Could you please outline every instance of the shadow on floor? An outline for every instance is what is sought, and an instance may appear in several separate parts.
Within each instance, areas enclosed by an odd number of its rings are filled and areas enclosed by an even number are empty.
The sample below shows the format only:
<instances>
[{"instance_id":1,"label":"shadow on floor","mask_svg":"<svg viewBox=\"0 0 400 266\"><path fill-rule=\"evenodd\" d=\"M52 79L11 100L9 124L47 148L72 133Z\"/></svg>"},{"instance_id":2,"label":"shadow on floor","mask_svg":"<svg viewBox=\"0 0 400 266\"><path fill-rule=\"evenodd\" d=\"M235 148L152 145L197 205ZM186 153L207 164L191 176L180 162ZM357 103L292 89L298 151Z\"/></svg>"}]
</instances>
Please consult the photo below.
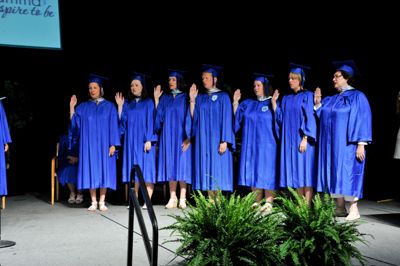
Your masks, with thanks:
<instances>
[{"instance_id":1,"label":"shadow on floor","mask_svg":"<svg viewBox=\"0 0 400 266\"><path fill-rule=\"evenodd\" d=\"M400 227L400 213L392 213L388 214L382 214L368 215L364 215L377 220L380 222L390 225L398 227Z\"/></svg>"}]
</instances>

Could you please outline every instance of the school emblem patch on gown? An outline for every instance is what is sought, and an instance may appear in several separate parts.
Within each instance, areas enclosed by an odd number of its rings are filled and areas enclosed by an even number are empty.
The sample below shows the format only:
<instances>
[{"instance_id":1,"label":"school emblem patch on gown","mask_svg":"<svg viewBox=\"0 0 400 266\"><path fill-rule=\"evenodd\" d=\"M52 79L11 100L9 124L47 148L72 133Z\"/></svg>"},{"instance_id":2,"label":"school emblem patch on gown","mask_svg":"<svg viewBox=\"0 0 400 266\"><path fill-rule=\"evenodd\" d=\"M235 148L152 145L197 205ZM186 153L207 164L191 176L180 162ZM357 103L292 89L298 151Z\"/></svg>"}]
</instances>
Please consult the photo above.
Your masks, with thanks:
<instances>
[{"instance_id":1,"label":"school emblem patch on gown","mask_svg":"<svg viewBox=\"0 0 400 266\"><path fill-rule=\"evenodd\" d=\"M263 106L262 108L262 112L264 112L268 111L268 106Z\"/></svg>"},{"instance_id":2,"label":"school emblem patch on gown","mask_svg":"<svg viewBox=\"0 0 400 266\"><path fill-rule=\"evenodd\" d=\"M211 99L213 100L211 101L216 101L218 97L217 95L213 95Z\"/></svg>"}]
</instances>

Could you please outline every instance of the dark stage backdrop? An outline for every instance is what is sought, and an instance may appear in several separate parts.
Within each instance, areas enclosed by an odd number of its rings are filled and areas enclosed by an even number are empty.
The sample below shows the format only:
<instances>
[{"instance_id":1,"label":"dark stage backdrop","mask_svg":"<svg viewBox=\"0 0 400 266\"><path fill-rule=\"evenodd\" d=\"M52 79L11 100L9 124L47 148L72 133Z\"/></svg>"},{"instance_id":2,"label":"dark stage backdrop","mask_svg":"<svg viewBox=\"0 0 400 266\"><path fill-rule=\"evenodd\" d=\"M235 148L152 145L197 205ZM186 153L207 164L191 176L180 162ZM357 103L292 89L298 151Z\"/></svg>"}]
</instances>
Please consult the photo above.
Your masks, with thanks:
<instances>
[{"instance_id":1,"label":"dark stage backdrop","mask_svg":"<svg viewBox=\"0 0 400 266\"><path fill-rule=\"evenodd\" d=\"M166 85L168 67L188 71L187 84L195 83L200 84L200 68L203 63L219 65L224 67L222 79L226 89L242 88L248 97L252 89L252 72L273 73L272 85L284 94L288 92L287 80L288 62L294 62L307 65L313 68L305 86L313 91L317 85L321 87L324 95L333 94L331 60L355 59L361 72L358 88L365 92L370 102L373 114L373 144L367 147L367 162L364 189L365 197L371 199L383 199L396 197L396 182L400 175L400 170L392 158L398 124L395 115L395 99L400 86L397 81L398 69L390 66L399 58L396 48L400 47L392 37L373 27L366 29L361 22L353 27L358 27L356 33L343 36L347 41L341 42L328 28L326 33L313 35L314 28L303 28L304 41L298 42L296 32L291 32L281 24L280 30L272 27L267 40L256 38L260 32L243 26L235 28L235 24L220 23L221 26L193 26L193 30L179 31L183 28L173 20L166 24L159 20L156 28L144 18L133 20L129 10L109 8L105 6L77 7L67 1L60 1L62 50L41 50L21 48L0 47L0 96L8 96L4 103L8 117L13 117L12 136L14 142L10 151L9 190L11 195L33 191L50 193L50 160L55 151L55 144L60 133L67 128L69 111L68 106L71 95L76 94L80 103L87 99L87 74L93 72L111 78L105 86L105 97L113 102L116 91L128 92L130 82L129 75L134 70L151 74L152 86L159 83ZM372 35L379 40L378 45L367 42ZM281 37L290 34L294 37Z\"/></svg>"}]
</instances>

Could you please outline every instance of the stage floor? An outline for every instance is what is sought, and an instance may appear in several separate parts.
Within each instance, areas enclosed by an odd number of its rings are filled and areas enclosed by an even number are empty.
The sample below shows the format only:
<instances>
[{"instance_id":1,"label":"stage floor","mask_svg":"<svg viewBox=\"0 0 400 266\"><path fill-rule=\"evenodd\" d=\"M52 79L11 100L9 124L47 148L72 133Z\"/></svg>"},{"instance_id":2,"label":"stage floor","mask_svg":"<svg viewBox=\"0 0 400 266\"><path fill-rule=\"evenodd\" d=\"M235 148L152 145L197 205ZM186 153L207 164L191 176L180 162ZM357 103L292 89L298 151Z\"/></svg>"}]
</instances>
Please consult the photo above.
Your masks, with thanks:
<instances>
[{"instance_id":1,"label":"stage floor","mask_svg":"<svg viewBox=\"0 0 400 266\"><path fill-rule=\"evenodd\" d=\"M15 247L0 248L0 266L25 265L126 265L127 261L128 211L126 206L108 204L109 208L108 212L90 212L86 210L86 206L72 208L62 202L56 202L54 209L47 201L30 194L20 196L8 197L6 207L2 212L1 239L16 241ZM367 265L400 265L400 203L395 201L380 203L363 200L359 202L362 218L359 228L360 232L372 235L372 237L367 236L368 246L359 243L359 248L366 257L368 261ZM159 254L158 259L159 265L182 265L183 258L179 257L175 258L174 251L179 247L177 243L164 243L168 240L175 239L175 236L170 236L171 232L166 230L159 230ZM133 257L134 265L149 265L137 221L135 221L134 247ZM159 228L172 224L174 220L167 215L183 213L180 209L166 210L163 205L155 205L155 211L157 216ZM146 211L143 211L150 237L151 237L151 225Z\"/></svg>"}]
</instances>

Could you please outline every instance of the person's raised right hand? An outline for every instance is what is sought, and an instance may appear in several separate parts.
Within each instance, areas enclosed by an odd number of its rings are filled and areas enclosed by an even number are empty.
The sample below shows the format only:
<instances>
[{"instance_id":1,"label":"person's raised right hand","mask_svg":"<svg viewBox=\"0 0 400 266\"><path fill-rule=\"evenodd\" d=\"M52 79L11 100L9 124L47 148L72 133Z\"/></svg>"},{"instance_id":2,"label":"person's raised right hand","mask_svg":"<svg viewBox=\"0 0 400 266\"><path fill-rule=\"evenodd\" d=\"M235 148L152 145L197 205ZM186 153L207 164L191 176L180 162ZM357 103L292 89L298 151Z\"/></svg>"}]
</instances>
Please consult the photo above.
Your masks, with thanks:
<instances>
[{"instance_id":1,"label":"person's raised right hand","mask_svg":"<svg viewBox=\"0 0 400 266\"><path fill-rule=\"evenodd\" d=\"M191 87L190 86L190 90L189 97L190 95L190 100L193 101L195 100L198 94L198 90L196 84L193 83Z\"/></svg>"},{"instance_id":2,"label":"person's raised right hand","mask_svg":"<svg viewBox=\"0 0 400 266\"><path fill-rule=\"evenodd\" d=\"M318 87L317 87L314 93L314 104L315 106L319 106L321 104L321 100L322 96L321 89Z\"/></svg>"},{"instance_id":3,"label":"person's raised right hand","mask_svg":"<svg viewBox=\"0 0 400 266\"><path fill-rule=\"evenodd\" d=\"M241 98L241 93L240 89L236 89L233 96L233 103L238 103Z\"/></svg>"},{"instance_id":4,"label":"person's raised right hand","mask_svg":"<svg viewBox=\"0 0 400 266\"><path fill-rule=\"evenodd\" d=\"M163 93L163 92L160 85L157 85L154 89L154 97L156 101L158 101L162 95Z\"/></svg>"},{"instance_id":5,"label":"person's raised right hand","mask_svg":"<svg viewBox=\"0 0 400 266\"><path fill-rule=\"evenodd\" d=\"M276 102L278 99L280 94L278 90L275 90L272 96L272 97L271 101L276 103Z\"/></svg>"},{"instance_id":6,"label":"person's raised right hand","mask_svg":"<svg viewBox=\"0 0 400 266\"><path fill-rule=\"evenodd\" d=\"M271 100L272 106L274 111L276 110L277 106L277 101L279 97L279 95L280 95L278 90L276 89L273 94Z\"/></svg>"},{"instance_id":7,"label":"person's raised right hand","mask_svg":"<svg viewBox=\"0 0 400 266\"><path fill-rule=\"evenodd\" d=\"M121 92L117 92L115 96L115 100L116 102L119 107L122 106L123 106L124 102L124 98L122 93Z\"/></svg>"},{"instance_id":8,"label":"person's raised right hand","mask_svg":"<svg viewBox=\"0 0 400 266\"><path fill-rule=\"evenodd\" d=\"M70 109L74 109L77 103L77 99L76 95L72 95L71 99L70 100Z\"/></svg>"}]
</instances>

